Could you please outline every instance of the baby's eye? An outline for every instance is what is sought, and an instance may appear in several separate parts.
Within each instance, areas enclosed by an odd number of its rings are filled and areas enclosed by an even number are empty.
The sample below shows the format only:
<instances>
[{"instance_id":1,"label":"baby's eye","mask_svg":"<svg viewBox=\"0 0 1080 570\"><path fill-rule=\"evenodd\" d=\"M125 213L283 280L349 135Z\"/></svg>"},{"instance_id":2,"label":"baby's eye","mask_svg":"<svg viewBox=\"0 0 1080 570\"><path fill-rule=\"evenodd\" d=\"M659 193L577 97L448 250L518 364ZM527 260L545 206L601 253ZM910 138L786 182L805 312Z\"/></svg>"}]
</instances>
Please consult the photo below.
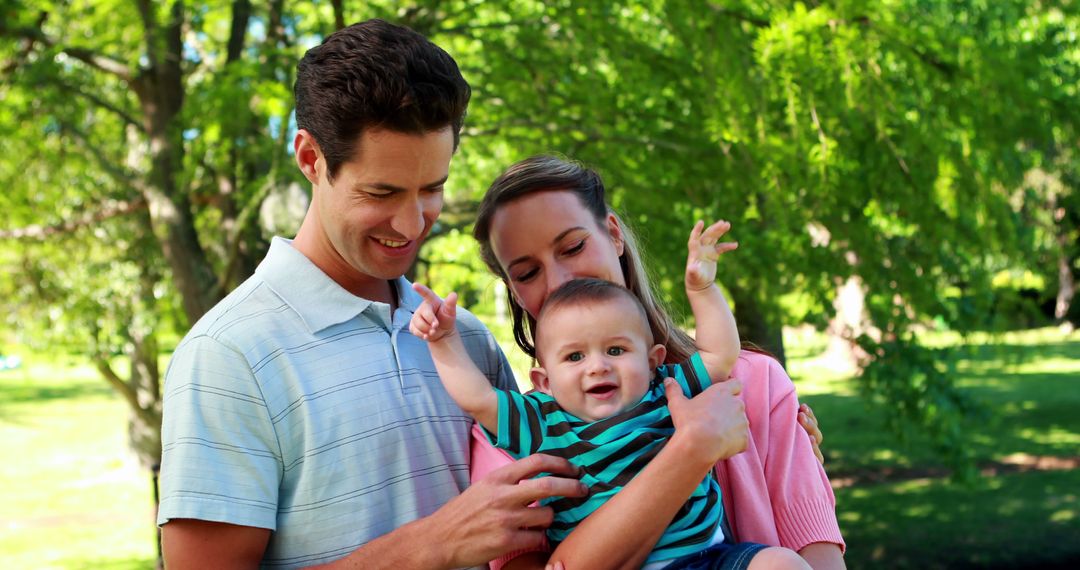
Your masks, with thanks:
<instances>
[{"instance_id":1,"label":"baby's eye","mask_svg":"<svg viewBox=\"0 0 1080 570\"><path fill-rule=\"evenodd\" d=\"M618 346L613 346L608 348L607 354L611 356L619 356L625 352L625 348Z\"/></svg>"},{"instance_id":2,"label":"baby's eye","mask_svg":"<svg viewBox=\"0 0 1080 570\"><path fill-rule=\"evenodd\" d=\"M574 362L578 362L584 359L584 354L581 352L574 352L567 355L567 360Z\"/></svg>"}]
</instances>

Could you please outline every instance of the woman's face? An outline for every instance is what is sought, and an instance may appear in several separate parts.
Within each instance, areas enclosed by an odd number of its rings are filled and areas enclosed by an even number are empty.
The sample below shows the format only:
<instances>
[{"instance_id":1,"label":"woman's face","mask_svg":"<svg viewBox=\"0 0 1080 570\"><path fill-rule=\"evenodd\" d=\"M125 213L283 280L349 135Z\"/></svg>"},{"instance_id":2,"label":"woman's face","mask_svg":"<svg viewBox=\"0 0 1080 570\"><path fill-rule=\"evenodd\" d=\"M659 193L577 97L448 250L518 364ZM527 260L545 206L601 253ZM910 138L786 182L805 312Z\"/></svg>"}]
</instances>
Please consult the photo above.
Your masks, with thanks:
<instances>
[{"instance_id":1,"label":"woman's face","mask_svg":"<svg viewBox=\"0 0 1080 570\"><path fill-rule=\"evenodd\" d=\"M623 251L623 242L620 228L613 215L608 215L602 228L574 194L569 191L545 191L524 196L499 207L492 218L490 235L493 251L509 281L511 291L517 303L535 319L548 295L564 283L576 278L598 278L626 286L619 261Z\"/></svg>"}]
</instances>

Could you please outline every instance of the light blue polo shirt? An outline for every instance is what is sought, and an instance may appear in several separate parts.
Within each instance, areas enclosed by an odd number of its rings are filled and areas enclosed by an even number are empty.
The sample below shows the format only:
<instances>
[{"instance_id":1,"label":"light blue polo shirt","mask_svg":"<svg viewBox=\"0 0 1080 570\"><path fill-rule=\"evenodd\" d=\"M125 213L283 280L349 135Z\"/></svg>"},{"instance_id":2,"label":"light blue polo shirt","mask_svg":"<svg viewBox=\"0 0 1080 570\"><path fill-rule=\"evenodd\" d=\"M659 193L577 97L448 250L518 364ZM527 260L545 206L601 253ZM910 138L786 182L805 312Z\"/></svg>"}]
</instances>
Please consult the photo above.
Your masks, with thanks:
<instances>
[{"instance_id":1,"label":"light blue polo shirt","mask_svg":"<svg viewBox=\"0 0 1080 570\"><path fill-rule=\"evenodd\" d=\"M202 318L175 349L165 381L161 494L158 525L175 518L189 518L273 529L262 567L293 568L328 562L342 557L371 540L438 509L468 486L470 417L455 404L440 382L425 342L407 331L412 314L422 300L403 277L396 281L400 307L391 315L389 305L356 297L340 287L283 238L273 238L269 252L254 274ZM492 336L474 316L459 309L458 328L472 358L497 388L516 389L508 363Z\"/></svg>"}]
</instances>

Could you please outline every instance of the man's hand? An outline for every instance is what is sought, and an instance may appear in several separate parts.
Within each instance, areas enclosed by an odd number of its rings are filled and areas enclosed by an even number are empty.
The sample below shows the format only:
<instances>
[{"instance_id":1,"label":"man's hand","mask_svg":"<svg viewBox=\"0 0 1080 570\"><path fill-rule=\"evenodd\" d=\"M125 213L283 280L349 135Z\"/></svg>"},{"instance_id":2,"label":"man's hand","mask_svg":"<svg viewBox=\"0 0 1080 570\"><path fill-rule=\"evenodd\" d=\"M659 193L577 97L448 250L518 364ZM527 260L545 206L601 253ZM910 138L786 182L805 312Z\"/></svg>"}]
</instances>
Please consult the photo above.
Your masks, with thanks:
<instances>
[{"instance_id":1,"label":"man's hand","mask_svg":"<svg viewBox=\"0 0 1080 570\"><path fill-rule=\"evenodd\" d=\"M702 462L708 464L733 456L745 450L748 443L749 429L744 402L738 397L743 385L736 379L713 384L692 399L686 398L677 382L670 378L665 380L665 387L669 408L675 428L675 434L672 439L685 439L688 443L688 449Z\"/></svg>"},{"instance_id":2,"label":"man's hand","mask_svg":"<svg viewBox=\"0 0 1080 570\"><path fill-rule=\"evenodd\" d=\"M722 242L718 241L731 227L729 222L722 220L714 223L705 229L703 221L698 221L692 229L688 244L688 254L685 278L685 284L688 291L698 291L712 286L716 280L717 270L717 262L721 254L738 248L738 242Z\"/></svg>"},{"instance_id":3,"label":"man's hand","mask_svg":"<svg viewBox=\"0 0 1080 570\"><path fill-rule=\"evenodd\" d=\"M414 314L410 324L410 332L415 336L429 342L435 342L455 332L456 309L457 293L451 292L444 301L428 287L414 282L413 289L425 299Z\"/></svg>"},{"instance_id":4,"label":"man's hand","mask_svg":"<svg viewBox=\"0 0 1080 570\"><path fill-rule=\"evenodd\" d=\"M542 542L545 528L551 524L554 515L550 507L528 506L539 500L551 497L582 497L588 495L588 489L578 479L578 470L564 459L538 453L491 472L425 520L431 533L431 543L440 545L449 557L449 567L464 567L482 564L514 550L534 548ZM537 479L531 478L542 472L553 474Z\"/></svg>"}]
</instances>

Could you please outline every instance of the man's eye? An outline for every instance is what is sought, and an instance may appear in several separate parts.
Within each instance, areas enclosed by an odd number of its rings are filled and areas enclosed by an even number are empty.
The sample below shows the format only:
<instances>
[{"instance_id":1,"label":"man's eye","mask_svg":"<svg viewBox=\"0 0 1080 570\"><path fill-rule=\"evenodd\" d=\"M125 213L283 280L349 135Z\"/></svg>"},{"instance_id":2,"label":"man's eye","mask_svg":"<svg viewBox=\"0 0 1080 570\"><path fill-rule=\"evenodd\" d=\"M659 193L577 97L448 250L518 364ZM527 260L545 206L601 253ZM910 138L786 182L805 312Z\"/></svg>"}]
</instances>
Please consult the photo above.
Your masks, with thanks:
<instances>
[{"instance_id":1,"label":"man's eye","mask_svg":"<svg viewBox=\"0 0 1080 570\"><path fill-rule=\"evenodd\" d=\"M567 356L567 360L572 362L576 362L580 361L584 359L584 354L580 352L573 352Z\"/></svg>"},{"instance_id":2,"label":"man's eye","mask_svg":"<svg viewBox=\"0 0 1080 570\"><path fill-rule=\"evenodd\" d=\"M625 349L623 347L615 346L611 346L607 351L608 355L613 356L618 356L624 353Z\"/></svg>"}]
</instances>

